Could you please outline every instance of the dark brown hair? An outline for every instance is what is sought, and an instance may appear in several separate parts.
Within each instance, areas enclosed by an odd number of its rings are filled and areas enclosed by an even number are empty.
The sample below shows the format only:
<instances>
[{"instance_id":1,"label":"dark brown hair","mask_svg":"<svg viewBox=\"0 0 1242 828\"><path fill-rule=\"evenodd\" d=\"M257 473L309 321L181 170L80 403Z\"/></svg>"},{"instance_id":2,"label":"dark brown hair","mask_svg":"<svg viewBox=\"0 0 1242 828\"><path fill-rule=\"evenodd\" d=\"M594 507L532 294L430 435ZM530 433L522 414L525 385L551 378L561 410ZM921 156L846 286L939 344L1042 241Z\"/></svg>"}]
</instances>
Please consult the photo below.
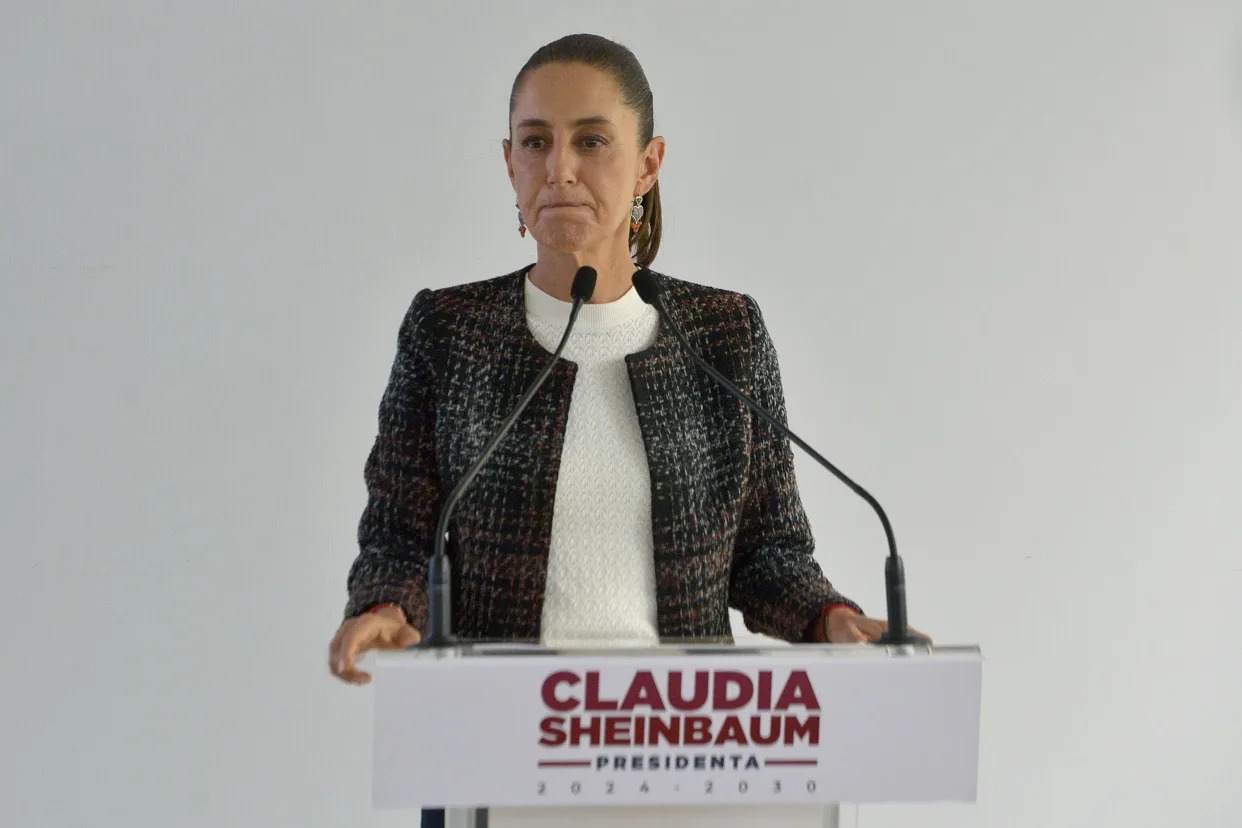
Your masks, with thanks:
<instances>
[{"instance_id":1,"label":"dark brown hair","mask_svg":"<svg viewBox=\"0 0 1242 828\"><path fill-rule=\"evenodd\" d=\"M620 86L623 103L637 114L640 147L646 148L654 134L653 96L645 74L635 55L625 46L598 35L586 34L572 34L543 46L531 56L515 78L509 102L510 124L521 84L528 71L552 63L582 63L609 73ZM655 258L661 242L662 218L658 179L643 199L643 223L637 234L629 232L631 252L640 267L649 267Z\"/></svg>"}]
</instances>

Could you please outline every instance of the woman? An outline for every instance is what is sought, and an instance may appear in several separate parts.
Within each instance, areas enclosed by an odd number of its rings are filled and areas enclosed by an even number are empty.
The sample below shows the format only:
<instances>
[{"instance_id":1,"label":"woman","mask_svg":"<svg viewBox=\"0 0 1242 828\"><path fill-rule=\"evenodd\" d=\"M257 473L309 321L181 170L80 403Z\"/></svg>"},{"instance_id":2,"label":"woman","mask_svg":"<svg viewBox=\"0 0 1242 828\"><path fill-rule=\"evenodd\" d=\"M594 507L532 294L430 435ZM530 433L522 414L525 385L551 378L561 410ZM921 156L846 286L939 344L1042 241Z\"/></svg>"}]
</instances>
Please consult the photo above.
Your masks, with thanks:
<instances>
[{"instance_id":1,"label":"woman","mask_svg":"<svg viewBox=\"0 0 1242 828\"><path fill-rule=\"evenodd\" d=\"M658 176L667 144L653 133L652 95L644 73L630 50L601 37L575 34L538 49L514 80L504 157L517 198L520 233L534 236L537 262L500 278L417 294L400 328L398 351L379 413L379 433L365 467L369 499L359 526L360 551L350 570L345 619L329 647L332 673L358 685L370 679L354 662L368 648L413 646L426 622L426 571L441 502L548 359L567 321L573 275L585 263L599 271L595 294L581 313L560 363L460 502L452 527L454 632L465 639L526 639L564 646L586 643L651 643L682 638L730 640L729 605L741 611L749 629L792 642L864 642L878 637L886 627L831 587L812 556L812 536L798 495L789 444L720 389L694 365L632 288L633 273L652 264L662 236ZM780 418L785 411L776 354L753 299L657 274L670 308L702 355Z\"/></svg>"}]
</instances>

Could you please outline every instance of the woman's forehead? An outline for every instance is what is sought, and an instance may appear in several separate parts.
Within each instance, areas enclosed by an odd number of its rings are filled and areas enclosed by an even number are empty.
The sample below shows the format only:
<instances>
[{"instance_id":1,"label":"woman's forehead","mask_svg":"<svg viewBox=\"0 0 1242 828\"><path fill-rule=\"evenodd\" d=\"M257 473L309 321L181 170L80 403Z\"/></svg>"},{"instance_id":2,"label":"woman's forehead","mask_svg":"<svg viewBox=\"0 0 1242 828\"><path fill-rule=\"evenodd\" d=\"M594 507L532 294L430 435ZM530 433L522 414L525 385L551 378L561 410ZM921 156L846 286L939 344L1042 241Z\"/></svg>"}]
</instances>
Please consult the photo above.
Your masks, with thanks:
<instances>
[{"instance_id":1,"label":"woman's forehead","mask_svg":"<svg viewBox=\"0 0 1242 828\"><path fill-rule=\"evenodd\" d=\"M619 87L609 73L583 64L549 64L533 70L524 78L516 99L513 116L516 126L576 126L608 122L619 127L626 119L627 114L632 121L634 117L622 101Z\"/></svg>"}]
</instances>

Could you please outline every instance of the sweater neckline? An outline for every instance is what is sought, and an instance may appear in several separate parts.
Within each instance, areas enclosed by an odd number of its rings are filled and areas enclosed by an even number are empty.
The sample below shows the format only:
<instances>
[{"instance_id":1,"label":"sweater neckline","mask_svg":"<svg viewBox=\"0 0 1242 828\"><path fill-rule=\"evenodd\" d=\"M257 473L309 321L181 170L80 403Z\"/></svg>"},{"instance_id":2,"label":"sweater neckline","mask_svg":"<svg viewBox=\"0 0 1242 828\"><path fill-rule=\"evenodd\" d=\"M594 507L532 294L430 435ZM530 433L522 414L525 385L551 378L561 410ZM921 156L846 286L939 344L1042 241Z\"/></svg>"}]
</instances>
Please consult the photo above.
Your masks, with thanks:
<instances>
[{"instance_id":1,"label":"sweater neckline","mask_svg":"<svg viewBox=\"0 0 1242 828\"><path fill-rule=\"evenodd\" d=\"M632 286L622 297L610 303L588 303L581 305L574 328L581 330L600 330L614 328L642 319L655 316L655 310L642 301ZM523 276L525 309L528 317L538 321L563 326L567 321L573 305L547 293L533 283L528 272Z\"/></svg>"},{"instance_id":2,"label":"sweater neckline","mask_svg":"<svg viewBox=\"0 0 1242 828\"><path fill-rule=\"evenodd\" d=\"M511 309L512 321L520 331L525 347L533 354L546 354L547 350L538 341L529 326L525 304L525 291L529 273L537 262L532 262L509 275L509 299L506 303ZM645 304L632 288L625 296L638 301L645 308L656 316L656 336L649 348L626 356L627 362L640 362L659 357L675 346L672 334L653 308ZM563 321L567 321L568 313L573 304L560 302L552 297L548 297L565 306L565 316ZM575 366L571 361L562 357L557 361ZM575 324L575 329L582 322L582 314L580 310L579 319ZM652 270L651 272L658 278L664 278ZM584 304L583 311L592 306Z\"/></svg>"}]
</instances>

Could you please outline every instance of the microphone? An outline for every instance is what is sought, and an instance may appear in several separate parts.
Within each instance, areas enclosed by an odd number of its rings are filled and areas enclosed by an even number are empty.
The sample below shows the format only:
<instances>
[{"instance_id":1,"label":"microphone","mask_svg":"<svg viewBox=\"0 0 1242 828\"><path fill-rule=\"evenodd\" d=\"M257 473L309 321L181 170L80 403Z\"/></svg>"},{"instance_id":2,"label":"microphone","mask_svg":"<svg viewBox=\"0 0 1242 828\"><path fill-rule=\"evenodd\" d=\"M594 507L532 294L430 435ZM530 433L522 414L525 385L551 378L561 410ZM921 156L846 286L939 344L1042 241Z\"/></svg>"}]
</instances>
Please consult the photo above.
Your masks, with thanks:
<instances>
[{"instance_id":1,"label":"microphone","mask_svg":"<svg viewBox=\"0 0 1242 828\"><path fill-rule=\"evenodd\" d=\"M886 514L876 499L775 418L772 414L750 398L706 361L691 344L673 319L664 301L663 288L648 268L642 268L634 274L633 283L641 299L655 308L663 321L672 331L687 354L705 372L732 396L739 400L781 434L796 444L868 503L878 515L887 537L889 553L885 568L888 629L876 643L883 645L930 644L930 639L910 632L907 620L903 564L897 552L894 534Z\"/></svg>"},{"instance_id":2,"label":"microphone","mask_svg":"<svg viewBox=\"0 0 1242 828\"><path fill-rule=\"evenodd\" d=\"M465 471L449 494L441 510L428 572L428 627L421 646L428 648L450 647L455 641L452 631L451 602L451 563L445 551L449 522L460 499L542 385L547 380L560 357L573 328L581 306L592 297L597 281L597 271L589 266L582 266L576 271L571 287L572 307L564 333L553 355L481 453L480 457Z\"/></svg>"}]
</instances>

